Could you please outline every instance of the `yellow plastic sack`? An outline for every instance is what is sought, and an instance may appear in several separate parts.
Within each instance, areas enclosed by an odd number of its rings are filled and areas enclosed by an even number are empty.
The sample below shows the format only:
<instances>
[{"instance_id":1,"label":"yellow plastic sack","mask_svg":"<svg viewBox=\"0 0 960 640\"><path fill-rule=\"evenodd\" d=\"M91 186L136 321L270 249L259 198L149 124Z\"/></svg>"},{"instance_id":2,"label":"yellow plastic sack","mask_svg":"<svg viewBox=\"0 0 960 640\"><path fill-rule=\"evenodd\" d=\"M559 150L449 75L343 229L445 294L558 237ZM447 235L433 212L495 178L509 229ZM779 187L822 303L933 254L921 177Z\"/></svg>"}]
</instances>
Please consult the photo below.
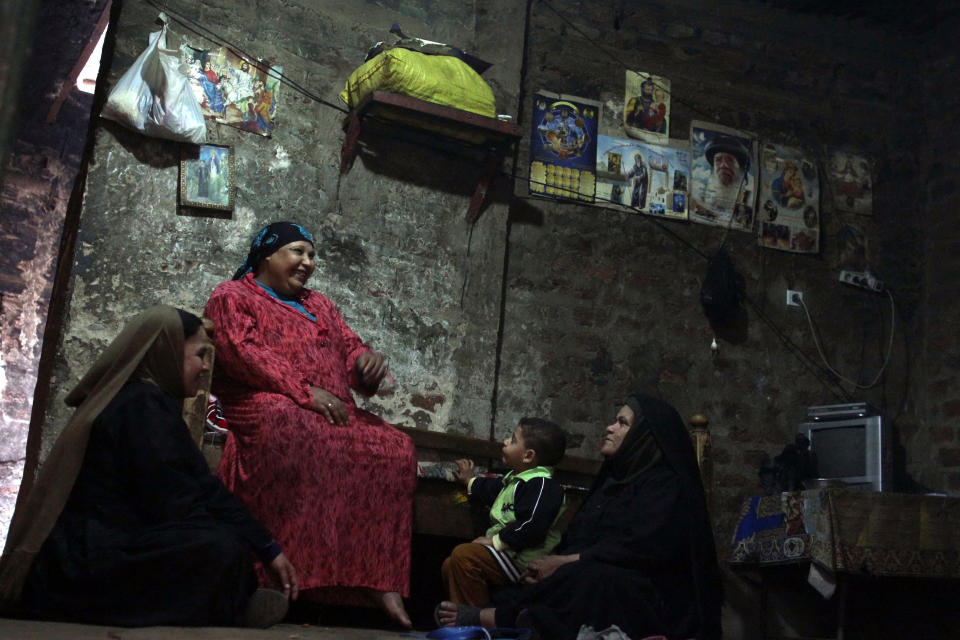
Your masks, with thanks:
<instances>
[{"instance_id":1,"label":"yellow plastic sack","mask_svg":"<svg viewBox=\"0 0 960 640\"><path fill-rule=\"evenodd\" d=\"M345 88L339 95L341 100L351 108L356 106L375 90L388 91L471 112L488 117L495 117L496 113L493 93L490 87L476 72L460 59L450 56L428 55L398 47L382 52L366 62L354 71L347 80Z\"/></svg>"}]
</instances>

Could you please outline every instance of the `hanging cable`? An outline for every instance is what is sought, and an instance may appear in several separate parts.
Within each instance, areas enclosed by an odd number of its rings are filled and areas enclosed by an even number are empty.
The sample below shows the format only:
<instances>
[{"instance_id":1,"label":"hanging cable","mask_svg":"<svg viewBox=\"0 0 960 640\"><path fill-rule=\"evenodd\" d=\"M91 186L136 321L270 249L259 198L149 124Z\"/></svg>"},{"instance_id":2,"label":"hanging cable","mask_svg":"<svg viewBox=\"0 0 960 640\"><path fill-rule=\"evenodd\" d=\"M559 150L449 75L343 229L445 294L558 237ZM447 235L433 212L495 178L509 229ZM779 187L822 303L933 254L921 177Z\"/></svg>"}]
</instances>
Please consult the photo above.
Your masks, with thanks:
<instances>
[{"instance_id":1,"label":"hanging cable","mask_svg":"<svg viewBox=\"0 0 960 640\"><path fill-rule=\"evenodd\" d=\"M285 84L307 98L347 115L349 110L317 96L277 70L263 65L259 58L245 51L240 47L190 18L171 9L157 0L143 0L149 5L168 14L172 20L203 38L227 48L236 55L245 59L258 69L278 78ZM781 341L819 381L833 393L846 399L850 397L841 387L839 391L832 389L817 372L805 354L776 325L748 295L745 299L756 313ZM678 234L653 215L641 215L641 219L655 226L661 231L705 260L709 257L703 250ZM625 69L630 69L627 64L591 38L565 16L560 13L547 0L540 0L543 5L590 43ZM529 176L518 175L515 168L510 173L500 170L497 174L515 181L519 180L532 184L546 184L532 181ZM673 101L688 108L693 112L708 118L714 117L691 104L672 97ZM624 209L641 212L639 208L621 204L607 199L595 197L595 200L616 204ZM731 228L727 224L720 246L725 244ZM565 202L561 199L553 199L556 203L586 205L575 201ZM450 155L457 155L433 147L429 147L436 151ZM658 87L672 96L671 92L663 86ZM740 190L744 188L745 176L740 184ZM386 137L395 137L388 134L380 134Z\"/></svg>"},{"instance_id":2,"label":"hanging cable","mask_svg":"<svg viewBox=\"0 0 960 640\"><path fill-rule=\"evenodd\" d=\"M806 315L817 350L826 368L840 380L851 385L856 389L870 389L877 385L884 373L891 356L894 343L895 327L895 318L896 312L894 299L888 288L885 290L891 303L891 321L890 338L888 344L887 351L882 364L878 372L872 381L865 386L844 376L831 366L823 350L818 337L818 333L808 309L803 299L799 298L799 304L803 309Z\"/></svg>"},{"instance_id":3,"label":"hanging cable","mask_svg":"<svg viewBox=\"0 0 960 640\"><path fill-rule=\"evenodd\" d=\"M750 296L744 293L744 300L784 346L819 383L834 396L843 401L848 401L852 399L849 393L838 385L833 387L833 377L828 370L822 369L813 357L807 354L787 336ZM648 224L652 224L676 242L705 260L710 257L698 247L665 224L669 219L662 219L658 216L647 214L640 209L598 196L593 196L596 202L618 205L614 210L636 214L640 213L639 219ZM527 175L520 175L515 168L509 172L499 168L497 176L514 181L522 181L531 184L546 187L546 183L533 180ZM411 144L416 144L387 128L376 133L386 138ZM535 196L537 199L552 200L555 204L589 206L587 203L564 199ZM436 147L429 147L435 151L451 158L459 158L456 152Z\"/></svg>"},{"instance_id":4,"label":"hanging cable","mask_svg":"<svg viewBox=\"0 0 960 640\"><path fill-rule=\"evenodd\" d=\"M231 52L247 61L258 69L266 73L270 76L278 78L286 85L310 99L345 114L349 113L348 109L332 103L312 93L276 69L263 65L260 58L246 52L241 48L190 18L170 9L156 0L143 0L148 4L165 13L175 22L203 38L219 45L227 47Z\"/></svg>"},{"instance_id":5,"label":"hanging cable","mask_svg":"<svg viewBox=\"0 0 960 640\"><path fill-rule=\"evenodd\" d=\"M591 45L606 55L619 65L625 70L631 70L631 67L626 62L615 55L602 45L593 39L569 19L557 10L546 0L540 0L541 4L548 9L562 21L586 40ZM713 119L716 116L707 113L698 107L690 103L675 98L669 88L656 82L651 75L649 79L659 89L671 97L671 100L686 107L695 113L707 118Z\"/></svg>"}]
</instances>

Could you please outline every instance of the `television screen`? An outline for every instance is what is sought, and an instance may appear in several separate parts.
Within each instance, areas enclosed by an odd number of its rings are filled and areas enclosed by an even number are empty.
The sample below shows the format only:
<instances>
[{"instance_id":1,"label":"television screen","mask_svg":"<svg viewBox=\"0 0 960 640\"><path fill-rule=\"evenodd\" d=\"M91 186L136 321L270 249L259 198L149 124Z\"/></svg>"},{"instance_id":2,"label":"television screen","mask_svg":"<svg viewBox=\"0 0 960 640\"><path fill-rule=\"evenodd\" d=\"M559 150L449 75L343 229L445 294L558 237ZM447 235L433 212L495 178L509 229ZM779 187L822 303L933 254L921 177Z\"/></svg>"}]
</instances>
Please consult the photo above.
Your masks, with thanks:
<instances>
[{"instance_id":1,"label":"television screen","mask_svg":"<svg viewBox=\"0 0 960 640\"><path fill-rule=\"evenodd\" d=\"M816 480L842 482L848 486L868 490L883 491L886 477L884 450L887 438L882 417L878 415L854 416L848 414L824 419L817 418L799 425L798 431L810 439L811 478Z\"/></svg>"},{"instance_id":2,"label":"television screen","mask_svg":"<svg viewBox=\"0 0 960 640\"><path fill-rule=\"evenodd\" d=\"M857 477L867 475L866 462L866 431L864 423L817 430L815 435L816 441L813 447L815 463L815 472L819 477L836 478L851 476Z\"/></svg>"}]
</instances>

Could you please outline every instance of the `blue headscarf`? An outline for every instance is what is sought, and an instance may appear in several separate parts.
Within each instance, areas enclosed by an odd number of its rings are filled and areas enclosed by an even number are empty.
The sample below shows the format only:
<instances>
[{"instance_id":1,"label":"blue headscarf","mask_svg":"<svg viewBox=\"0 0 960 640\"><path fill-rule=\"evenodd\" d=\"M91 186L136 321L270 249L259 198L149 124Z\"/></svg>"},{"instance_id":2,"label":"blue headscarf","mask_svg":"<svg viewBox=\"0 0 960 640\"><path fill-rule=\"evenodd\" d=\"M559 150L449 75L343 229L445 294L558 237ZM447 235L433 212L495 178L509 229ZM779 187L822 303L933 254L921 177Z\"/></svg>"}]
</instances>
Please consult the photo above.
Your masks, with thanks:
<instances>
[{"instance_id":1,"label":"blue headscarf","mask_svg":"<svg viewBox=\"0 0 960 640\"><path fill-rule=\"evenodd\" d=\"M239 279L248 273L254 272L262 260L271 255L280 248L293 242L304 240L313 245L314 241L312 235L299 224L285 221L280 221L268 225L259 231L252 241L250 250L244 262L234 275L233 280Z\"/></svg>"}]
</instances>

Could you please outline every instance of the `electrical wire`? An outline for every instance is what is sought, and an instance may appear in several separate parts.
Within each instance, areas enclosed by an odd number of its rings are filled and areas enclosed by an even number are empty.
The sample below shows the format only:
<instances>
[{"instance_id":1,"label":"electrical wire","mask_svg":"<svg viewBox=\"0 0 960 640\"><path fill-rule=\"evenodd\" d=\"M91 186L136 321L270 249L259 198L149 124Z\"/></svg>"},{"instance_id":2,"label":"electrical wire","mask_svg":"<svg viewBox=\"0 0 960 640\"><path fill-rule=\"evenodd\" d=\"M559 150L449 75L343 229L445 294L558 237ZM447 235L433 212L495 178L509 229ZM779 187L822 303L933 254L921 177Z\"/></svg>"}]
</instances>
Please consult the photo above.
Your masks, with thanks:
<instances>
[{"instance_id":1,"label":"electrical wire","mask_svg":"<svg viewBox=\"0 0 960 640\"><path fill-rule=\"evenodd\" d=\"M851 385L856 389L870 389L877 385L883 375L891 357L894 343L896 310L893 296L889 289L885 289L891 304L891 320L890 337L884 361L874 379L868 385L863 385L844 376L831 366L822 348L814 322L807 306L801 296L798 302L806 315L817 350L826 368L840 380Z\"/></svg>"},{"instance_id":2,"label":"electrical wire","mask_svg":"<svg viewBox=\"0 0 960 640\"><path fill-rule=\"evenodd\" d=\"M605 47L587 34L568 18L561 13L556 9L546 0L539 0L541 4L548 9L582 37L593 47L605 54L625 70L631 70L631 66L611 52ZM671 97L671 101L683 105L693 112L707 118L713 119L715 116L688 102L678 99L672 94L671 90L664 85L657 83L651 74L649 79L655 86L666 94Z\"/></svg>"},{"instance_id":3,"label":"electrical wire","mask_svg":"<svg viewBox=\"0 0 960 640\"><path fill-rule=\"evenodd\" d=\"M832 376L828 370L821 369L814 358L805 353L802 348L791 340L762 309L760 305L744 292L743 298L753 311L775 335L784 346L827 391L844 402L852 399L843 387L831 387ZM645 223L652 224L669 237L705 260L709 258L701 249L669 227L666 223L679 221L643 212L640 208L624 204L595 195L594 201L617 206L602 208L642 216L636 216ZM533 180L527 175L521 175L515 168L509 172L499 168L496 176L515 181L521 181L544 187L552 185ZM558 205L589 206L591 203L546 195L533 195L533 199L551 201ZM410 144L418 144L405 137L394 133L392 128L384 128L382 131L378 129L376 134L386 138ZM432 145L431 149L450 158L461 159L456 152ZM371 116L377 122L388 124L388 121Z\"/></svg>"},{"instance_id":4,"label":"electrical wire","mask_svg":"<svg viewBox=\"0 0 960 640\"><path fill-rule=\"evenodd\" d=\"M286 85L308 98L347 115L349 110L326 100L312 93L275 68L264 65L260 57L254 56L246 52L240 47L234 44L190 18L185 16L155 0L144 0L144 2L165 13L175 22L205 39L228 48L231 52L245 60L259 70L265 72L270 76L278 78Z\"/></svg>"},{"instance_id":5,"label":"electrical wire","mask_svg":"<svg viewBox=\"0 0 960 640\"><path fill-rule=\"evenodd\" d=\"M148 4L165 13L174 21L203 38L226 47L236 55L245 59L259 69L279 78L283 83L311 100L345 114L349 114L349 110L317 96L277 70L263 65L259 58L248 53L230 41L193 20L155 0L143 0ZM813 369L807 355L783 333L749 296L744 295L744 299L748 302L755 312L783 343L813 375L833 393L849 399L849 395L841 387L839 394ZM709 257L704 251L678 234L653 215L642 215L641 219L656 226L661 231L705 260ZM628 65L592 39L545 0L540 0L542 4L599 50L606 54L625 69L629 69ZM515 168L508 173L501 170L497 173L514 181L520 180L533 184L546 184L532 181L529 176L518 175ZM695 106L672 97L673 101L683 105L694 112L709 118L713 117ZM627 210L641 212L639 208L621 204L608 199L594 197L595 200L615 204ZM719 247L726 245L733 217L732 213ZM561 198L552 198L555 202L565 204L587 204L574 201L566 202ZM744 188L746 180L746 176L741 180L740 191ZM659 86L668 94L672 93L665 87ZM436 151L442 150L432 147Z\"/></svg>"}]
</instances>

